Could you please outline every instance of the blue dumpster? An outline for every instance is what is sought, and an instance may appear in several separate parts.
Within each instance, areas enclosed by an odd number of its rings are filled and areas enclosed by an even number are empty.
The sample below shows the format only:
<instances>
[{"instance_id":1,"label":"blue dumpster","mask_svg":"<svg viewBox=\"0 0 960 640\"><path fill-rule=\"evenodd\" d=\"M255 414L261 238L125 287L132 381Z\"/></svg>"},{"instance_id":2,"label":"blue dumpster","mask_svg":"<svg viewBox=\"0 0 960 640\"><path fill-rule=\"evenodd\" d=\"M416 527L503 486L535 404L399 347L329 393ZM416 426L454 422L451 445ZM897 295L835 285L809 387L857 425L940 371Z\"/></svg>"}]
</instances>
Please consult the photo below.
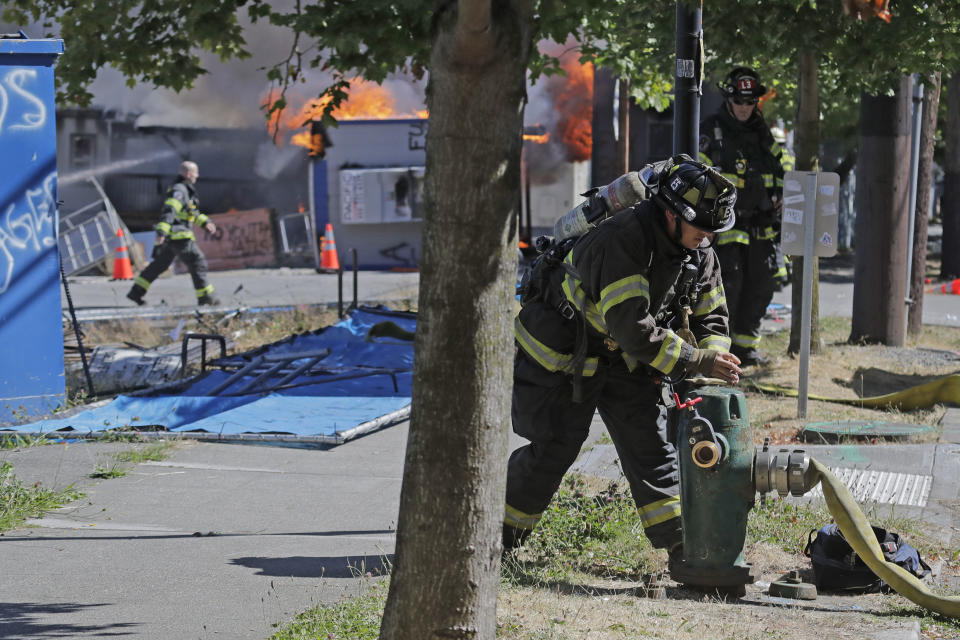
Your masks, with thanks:
<instances>
[{"instance_id":1,"label":"blue dumpster","mask_svg":"<svg viewBox=\"0 0 960 640\"><path fill-rule=\"evenodd\" d=\"M30 39L22 33L0 35L0 148L4 149L0 156L0 425L50 411L63 403L65 388L58 241L56 138L53 65L63 50L63 40Z\"/></svg>"}]
</instances>

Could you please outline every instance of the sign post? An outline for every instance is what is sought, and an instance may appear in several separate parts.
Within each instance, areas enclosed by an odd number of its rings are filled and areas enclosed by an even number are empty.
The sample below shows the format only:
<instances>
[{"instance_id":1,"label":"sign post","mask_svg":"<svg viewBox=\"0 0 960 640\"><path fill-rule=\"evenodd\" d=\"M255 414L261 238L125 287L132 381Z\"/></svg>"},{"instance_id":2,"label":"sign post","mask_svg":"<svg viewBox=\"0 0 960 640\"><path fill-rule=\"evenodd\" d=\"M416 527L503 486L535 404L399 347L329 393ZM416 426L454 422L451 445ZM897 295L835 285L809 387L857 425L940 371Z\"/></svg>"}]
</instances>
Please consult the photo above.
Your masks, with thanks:
<instances>
[{"instance_id":1,"label":"sign post","mask_svg":"<svg viewBox=\"0 0 960 640\"><path fill-rule=\"evenodd\" d=\"M783 254L803 257L800 352L798 395L798 418L806 418L807 408L813 289L813 257L830 257L836 254L836 245L838 225L839 177L836 173L791 171L786 173L784 180L781 232Z\"/></svg>"}]
</instances>

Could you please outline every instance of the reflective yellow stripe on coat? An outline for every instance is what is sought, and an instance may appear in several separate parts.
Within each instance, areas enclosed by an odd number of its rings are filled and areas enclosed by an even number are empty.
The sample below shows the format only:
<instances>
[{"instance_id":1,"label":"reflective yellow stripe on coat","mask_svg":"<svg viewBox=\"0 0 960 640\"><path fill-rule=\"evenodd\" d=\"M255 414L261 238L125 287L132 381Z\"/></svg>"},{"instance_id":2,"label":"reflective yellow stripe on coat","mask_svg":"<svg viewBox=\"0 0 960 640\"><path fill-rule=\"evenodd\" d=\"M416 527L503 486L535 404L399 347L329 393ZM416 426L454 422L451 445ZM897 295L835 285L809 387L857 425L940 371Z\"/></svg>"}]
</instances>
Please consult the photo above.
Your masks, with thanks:
<instances>
[{"instance_id":1,"label":"reflective yellow stripe on coat","mask_svg":"<svg viewBox=\"0 0 960 640\"><path fill-rule=\"evenodd\" d=\"M574 356L570 354L563 354L549 347L538 340L524 327L518 315L515 319L515 338L522 349L542 367L548 371L574 374L573 367ZM599 364L599 359L595 357L588 357L584 360L582 375L587 377L595 374Z\"/></svg>"}]
</instances>

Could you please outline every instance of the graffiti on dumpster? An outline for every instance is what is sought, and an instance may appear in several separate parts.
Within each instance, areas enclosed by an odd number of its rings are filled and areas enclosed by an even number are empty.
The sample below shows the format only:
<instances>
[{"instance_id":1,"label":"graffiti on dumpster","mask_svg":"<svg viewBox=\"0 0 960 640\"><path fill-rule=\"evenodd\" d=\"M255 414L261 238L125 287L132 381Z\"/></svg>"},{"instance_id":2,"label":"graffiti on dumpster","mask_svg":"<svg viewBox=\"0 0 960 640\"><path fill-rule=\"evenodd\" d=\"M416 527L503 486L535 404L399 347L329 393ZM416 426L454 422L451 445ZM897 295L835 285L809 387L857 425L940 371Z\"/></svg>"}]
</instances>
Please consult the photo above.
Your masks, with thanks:
<instances>
[{"instance_id":1,"label":"graffiti on dumpster","mask_svg":"<svg viewBox=\"0 0 960 640\"><path fill-rule=\"evenodd\" d=\"M27 189L22 198L10 204L4 212L0 213L0 294L5 293L10 286L18 259L22 259L26 265L47 250L56 245L54 225L54 197L56 182L56 172L51 172L33 189Z\"/></svg>"},{"instance_id":2,"label":"graffiti on dumpster","mask_svg":"<svg viewBox=\"0 0 960 640\"><path fill-rule=\"evenodd\" d=\"M37 71L33 69L18 68L10 71L5 74L0 82L0 136L6 131L22 129L39 129L47 122L47 109L43 101L24 87L28 82L37 80ZM11 102L27 104L23 107L14 111L20 116L18 120L7 123L7 116Z\"/></svg>"}]
</instances>

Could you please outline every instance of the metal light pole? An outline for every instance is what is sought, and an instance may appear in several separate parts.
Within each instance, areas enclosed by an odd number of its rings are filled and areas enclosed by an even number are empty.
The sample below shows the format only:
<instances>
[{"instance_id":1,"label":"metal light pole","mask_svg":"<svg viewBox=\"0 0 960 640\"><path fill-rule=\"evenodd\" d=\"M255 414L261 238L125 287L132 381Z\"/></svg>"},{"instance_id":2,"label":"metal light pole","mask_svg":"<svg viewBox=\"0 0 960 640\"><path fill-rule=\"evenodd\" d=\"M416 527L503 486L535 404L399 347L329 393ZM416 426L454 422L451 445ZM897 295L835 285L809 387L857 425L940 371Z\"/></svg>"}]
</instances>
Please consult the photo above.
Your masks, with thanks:
<instances>
[{"instance_id":1,"label":"metal light pole","mask_svg":"<svg viewBox=\"0 0 960 640\"><path fill-rule=\"evenodd\" d=\"M674 131L673 154L685 153L696 159L698 152L700 106L703 66L702 1L676 0L676 55L674 109Z\"/></svg>"}]
</instances>

